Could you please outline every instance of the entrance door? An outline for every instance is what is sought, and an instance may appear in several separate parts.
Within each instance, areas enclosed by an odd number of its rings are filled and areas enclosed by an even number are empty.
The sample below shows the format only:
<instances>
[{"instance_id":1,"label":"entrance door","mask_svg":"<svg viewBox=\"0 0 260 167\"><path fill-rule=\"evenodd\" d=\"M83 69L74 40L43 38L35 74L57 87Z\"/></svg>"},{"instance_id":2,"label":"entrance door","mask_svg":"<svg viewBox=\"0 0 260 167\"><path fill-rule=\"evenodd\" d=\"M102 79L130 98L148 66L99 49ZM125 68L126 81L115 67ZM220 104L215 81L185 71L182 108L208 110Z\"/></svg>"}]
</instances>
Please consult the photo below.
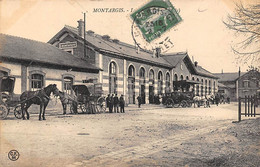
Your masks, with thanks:
<instances>
[{"instance_id":1,"label":"entrance door","mask_svg":"<svg viewBox=\"0 0 260 167\"><path fill-rule=\"evenodd\" d=\"M129 100L129 104L135 104L135 93L134 88L135 90L135 84L134 86L135 79L131 77L129 77L128 80L128 92Z\"/></svg>"},{"instance_id":2,"label":"entrance door","mask_svg":"<svg viewBox=\"0 0 260 167\"><path fill-rule=\"evenodd\" d=\"M154 104L154 87L153 86L149 86L149 102L150 104Z\"/></svg>"},{"instance_id":3,"label":"entrance door","mask_svg":"<svg viewBox=\"0 0 260 167\"><path fill-rule=\"evenodd\" d=\"M141 92L140 90L141 94L141 100L142 102L140 103L145 104L145 85L141 85Z\"/></svg>"}]
</instances>

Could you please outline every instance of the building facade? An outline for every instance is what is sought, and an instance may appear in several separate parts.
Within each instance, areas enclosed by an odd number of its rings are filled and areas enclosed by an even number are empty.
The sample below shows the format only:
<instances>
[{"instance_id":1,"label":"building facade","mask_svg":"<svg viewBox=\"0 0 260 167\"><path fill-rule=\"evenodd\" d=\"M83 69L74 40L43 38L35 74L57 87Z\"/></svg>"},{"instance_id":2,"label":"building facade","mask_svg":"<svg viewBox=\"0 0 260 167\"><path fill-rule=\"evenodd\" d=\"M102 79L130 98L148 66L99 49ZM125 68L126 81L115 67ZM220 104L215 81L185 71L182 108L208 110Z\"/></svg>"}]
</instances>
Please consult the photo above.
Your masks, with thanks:
<instances>
[{"instance_id":1,"label":"building facade","mask_svg":"<svg viewBox=\"0 0 260 167\"><path fill-rule=\"evenodd\" d=\"M240 73L242 72L232 73L216 73L215 75L219 77L219 92L225 94L228 98L229 96L232 101L237 101L239 97L252 96L258 94L259 96L260 88L259 84L260 80L260 74L259 72L254 70L249 70L251 71Z\"/></svg>"},{"instance_id":2,"label":"building facade","mask_svg":"<svg viewBox=\"0 0 260 167\"><path fill-rule=\"evenodd\" d=\"M14 88L14 94L20 94L25 91L30 90L38 90L50 84L56 84L59 90L66 91L64 92L70 93L72 84L82 83L82 81L91 77L98 77L100 69L91 64L86 61L76 57L49 44L18 37L2 34L0 34L0 58L1 62L0 67L0 76L15 76L16 80Z\"/></svg>"},{"instance_id":3,"label":"building facade","mask_svg":"<svg viewBox=\"0 0 260 167\"><path fill-rule=\"evenodd\" d=\"M117 39L112 39L107 35L102 36L90 31L85 32L85 41L84 36L83 23L80 19L78 29L67 25L56 34L48 43L49 43L80 58L83 58L89 62L93 63L98 67L102 69L99 74L98 81L103 84L103 88L104 94L123 94L128 104L136 103L137 96L141 96L143 103L153 103L153 96L176 90L177 88L174 82L180 80L193 81L199 83L195 85L196 95L201 96L217 93L218 89L217 82L217 77L212 74L197 64L192 62L186 52L156 55L152 52L146 50L138 49L134 46L122 42ZM183 88L182 91L186 91L192 88ZM62 46L72 46L63 48L65 47ZM74 43L78 46L72 45Z\"/></svg>"}]
</instances>

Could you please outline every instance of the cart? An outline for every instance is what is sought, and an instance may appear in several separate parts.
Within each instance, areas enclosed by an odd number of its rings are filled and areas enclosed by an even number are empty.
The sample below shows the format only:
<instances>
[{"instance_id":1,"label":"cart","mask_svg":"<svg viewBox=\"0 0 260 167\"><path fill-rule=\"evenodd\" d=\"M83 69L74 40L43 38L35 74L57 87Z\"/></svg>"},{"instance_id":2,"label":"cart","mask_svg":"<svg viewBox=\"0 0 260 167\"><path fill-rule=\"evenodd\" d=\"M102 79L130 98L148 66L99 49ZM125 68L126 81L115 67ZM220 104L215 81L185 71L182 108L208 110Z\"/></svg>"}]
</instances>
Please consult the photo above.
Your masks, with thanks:
<instances>
[{"instance_id":1,"label":"cart","mask_svg":"<svg viewBox=\"0 0 260 167\"><path fill-rule=\"evenodd\" d=\"M6 119L11 109L13 111L16 118L20 119L22 118L21 105L20 99L20 95L14 94L15 77L9 76L4 76L0 77L0 119Z\"/></svg>"},{"instance_id":2,"label":"cart","mask_svg":"<svg viewBox=\"0 0 260 167\"><path fill-rule=\"evenodd\" d=\"M78 107L82 112L83 113L93 114L98 113L104 113L106 110L106 102L105 97L102 96L102 84L98 83L81 83L83 84L72 85L72 88L75 93L77 97ZM72 106L70 109L72 110Z\"/></svg>"}]
</instances>

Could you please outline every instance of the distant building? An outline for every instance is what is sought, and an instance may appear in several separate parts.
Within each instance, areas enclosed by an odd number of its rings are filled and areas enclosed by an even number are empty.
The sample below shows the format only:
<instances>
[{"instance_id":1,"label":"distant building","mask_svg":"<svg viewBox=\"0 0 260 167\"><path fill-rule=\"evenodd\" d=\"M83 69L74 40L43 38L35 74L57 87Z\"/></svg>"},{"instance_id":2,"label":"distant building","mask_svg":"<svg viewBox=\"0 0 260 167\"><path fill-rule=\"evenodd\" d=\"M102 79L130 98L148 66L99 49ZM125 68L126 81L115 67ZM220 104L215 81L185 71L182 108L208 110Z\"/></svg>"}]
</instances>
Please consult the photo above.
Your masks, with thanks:
<instances>
[{"instance_id":1,"label":"distant building","mask_svg":"<svg viewBox=\"0 0 260 167\"><path fill-rule=\"evenodd\" d=\"M56 84L59 89L68 93L70 93L72 84L80 83L84 80L88 79L92 77L97 77L99 74L100 68L98 68L94 65L84 60L74 56L51 45L47 43L40 42L28 39L2 34L0 34L0 76L6 76L11 75L16 77L16 81L14 89L14 93L19 94L27 90L38 90L50 84Z\"/></svg>"},{"instance_id":2,"label":"distant building","mask_svg":"<svg viewBox=\"0 0 260 167\"><path fill-rule=\"evenodd\" d=\"M180 85L180 83L196 83L194 88L196 95L203 96L216 93L218 88L217 83L217 77L197 64L192 62L187 52L172 53L166 54L158 54L145 50L137 48L135 46L121 42L117 39L112 39L107 35L99 35L90 30L86 32L84 32L84 24L82 20L78 20L78 28L72 27L67 25L58 32L48 43L49 43L80 58L82 58L102 69L97 79L103 86L104 94L115 93L125 95L126 103L131 104L135 103L136 97L140 95L142 99L142 103L154 103L153 98L156 95L160 95L164 93L174 91L178 86L182 86L182 92L192 88ZM84 33L86 37L84 42ZM85 54L84 54L84 45L85 47Z\"/></svg>"},{"instance_id":3,"label":"distant building","mask_svg":"<svg viewBox=\"0 0 260 167\"><path fill-rule=\"evenodd\" d=\"M240 72L234 73L216 73L215 75L219 77L219 81L218 79L219 85L219 92L222 93L223 93L233 101L235 101L239 98L237 97L242 97L254 95L258 94L259 96L260 88L259 84L260 80L260 74L258 71L254 71L252 70L247 72L241 73Z\"/></svg>"}]
</instances>

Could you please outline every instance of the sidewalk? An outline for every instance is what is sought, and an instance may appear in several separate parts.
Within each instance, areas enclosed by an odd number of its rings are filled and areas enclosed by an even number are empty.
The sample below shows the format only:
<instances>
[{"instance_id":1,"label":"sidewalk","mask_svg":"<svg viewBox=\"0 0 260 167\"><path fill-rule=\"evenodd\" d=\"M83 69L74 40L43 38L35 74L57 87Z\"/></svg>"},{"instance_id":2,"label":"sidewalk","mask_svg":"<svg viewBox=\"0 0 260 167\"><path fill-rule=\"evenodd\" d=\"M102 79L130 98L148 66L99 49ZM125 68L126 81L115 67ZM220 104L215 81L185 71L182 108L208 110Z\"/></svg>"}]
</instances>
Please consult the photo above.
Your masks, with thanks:
<instances>
[{"instance_id":1,"label":"sidewalk","mask_svg":"<svg viewBox=\"0 0 260 167\"><path fill-rule=\"evenodd\" d=\"M138 104L130 104L127 106L125 106L125 111L132 111L147 110L152 110L165 108L165 106L161 104L160 105L150 104L142 104L140 109L139 107L138 109Z\"/></svg>"}]
</instances>

